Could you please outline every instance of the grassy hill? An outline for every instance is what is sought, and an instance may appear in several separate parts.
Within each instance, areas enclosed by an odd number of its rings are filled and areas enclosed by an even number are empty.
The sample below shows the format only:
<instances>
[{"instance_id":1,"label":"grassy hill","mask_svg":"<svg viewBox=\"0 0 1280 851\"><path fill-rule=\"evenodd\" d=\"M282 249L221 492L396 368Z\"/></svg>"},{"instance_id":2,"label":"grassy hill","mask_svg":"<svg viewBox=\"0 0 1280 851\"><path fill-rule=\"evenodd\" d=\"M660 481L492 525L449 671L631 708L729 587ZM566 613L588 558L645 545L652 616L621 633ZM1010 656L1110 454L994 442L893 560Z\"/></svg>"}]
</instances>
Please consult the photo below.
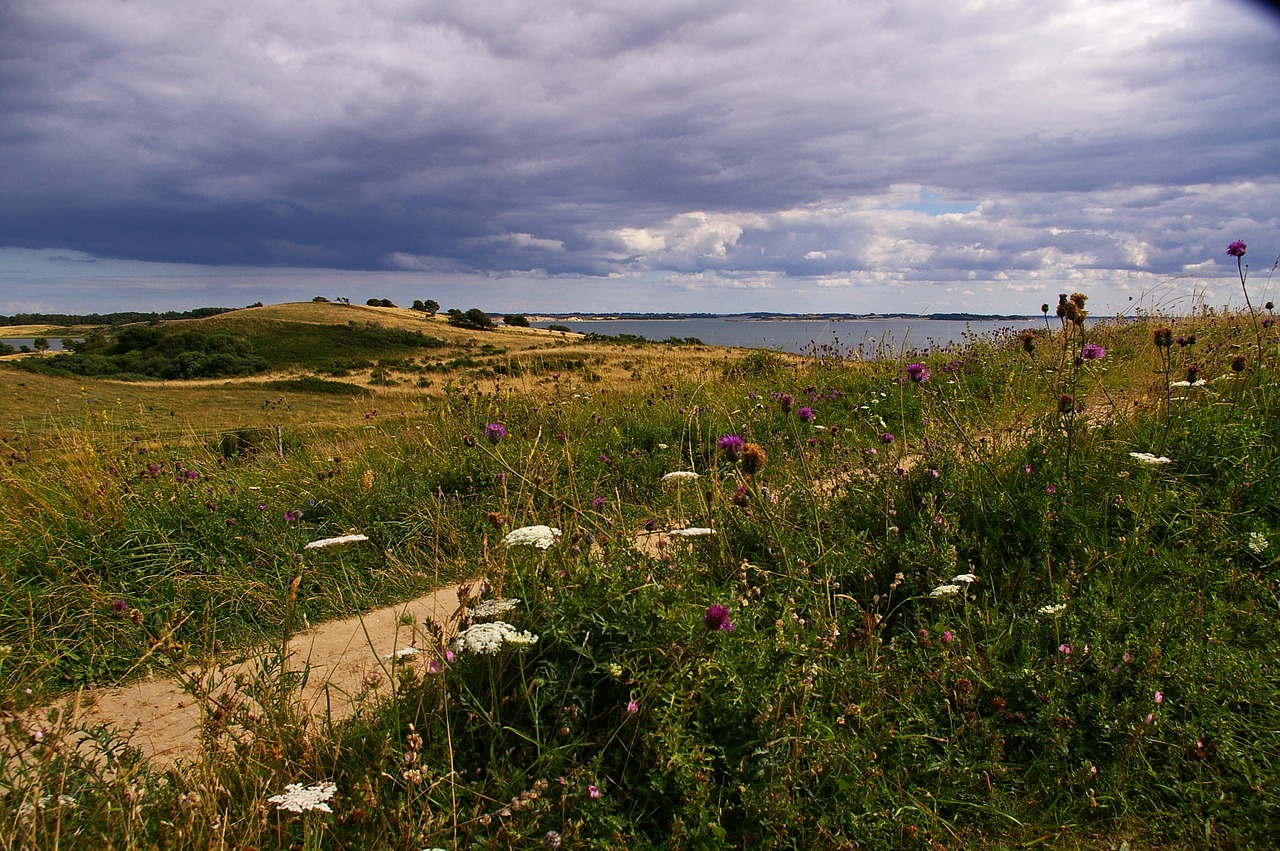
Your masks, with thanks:
<instances>
[{"instance_id":1,"label":"grassy hill","mask_svg":"<svg viewBox=\"0 0 1280 851\"><path fill-rule=\"evenodd\" d=\"M1265 317L1211 314L1074 325L869 364L702 347L609 344L520 331L466 332L393 310L285 304L183 324L259 342L290 328L279 352L305 351L355 320L397 333L422 328L444 346L384 353L391 384L370 383L374 370L335 377L305 363L234 381L144 383L48 376L1 367L6 463L0 470L0 699L8 721L0 738L0 846L41 847L646 848L1226 848L1269 847L1280 832L1280 406L1280 337ZM273 668L211 690L191 680L191 698L207 708L204 751L197 763L162 769L142 761L125 731L81 730L47 701L147 673L205 671L315 622L407 598L446 580L485 577L451 636L414 622L420 654L388 665L351 720L311 725L292 706L299 682ZM291 814L271 801L289 786L336 785L330 809ZM358 387L358 398L312 389L271 390L264 382L305 380ZM96 736L110 756L94 761L70 745L78 733ZM359 532L361 543L307 550L308 541Z\"/></svg>"}]
</instances>

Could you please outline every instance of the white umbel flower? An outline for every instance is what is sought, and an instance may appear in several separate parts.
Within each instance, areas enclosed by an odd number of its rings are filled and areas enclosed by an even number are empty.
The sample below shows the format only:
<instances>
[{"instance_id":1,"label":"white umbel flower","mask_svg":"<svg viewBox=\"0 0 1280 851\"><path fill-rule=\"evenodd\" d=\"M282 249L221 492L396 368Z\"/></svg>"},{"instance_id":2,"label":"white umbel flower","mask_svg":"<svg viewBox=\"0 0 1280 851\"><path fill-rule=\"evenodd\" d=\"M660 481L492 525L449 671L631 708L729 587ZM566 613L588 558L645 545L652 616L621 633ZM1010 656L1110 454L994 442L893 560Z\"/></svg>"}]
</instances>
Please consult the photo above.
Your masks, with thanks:
<instances>
[{"instance_id":1,"label":"white umbel flower","mask_svg":"<svg viewBox=\"0 0 1280 851\"><path fill-rule=\"evenodd\" d=\"M962 589L960 585L956 584L944 584L938 586L930 592L929 596L935 598L949 597L959 594Z\"/></svg>"},{"instance_id":2,"label":"white umbel flower","mask_svg":"<svg viewBox=\"0 0 1280 851\"><path fill-rule=\"evenodd\" d=\"M310 542L305 545L303 549L318 549L327 547L359 542L367 541L368 537L363 534L351 534L335 537L322 539Z\"/></svg>"},{"instance_id":3,"label":"white umbel flower","mask_svg":"<svg viewBox=\"0 0 1280 851\"><path fill-rule=\"evenodd\" d=\"M459 653L468 652L485 655L494 655L505 645L524 647L536 643L538 637L526 631L520 631L510 624L502 621L495 621L486 623L476 624L458 633L454 642L454 650Z\"/></svg>"},{"instance_id":4,"label":"white umbel flower","mask_svg":"<svg viewBox=\"0 0 1280 851\"><path fill-rule=\"evenodd\" d=\"M674 471L666 474L662 477L661 482L664 483L698 480L699 476L696 472L688 471Z\"/></svg>"},{"instance_id":5,"label":"white umbel flower","mask_svg":"<svg viewBox=\"0 0 1280 851\"><path fill-rule=\"evenodd\" d=\"M554 544L561 534L561 530L545 525L534 525L516 529L508 533L503 540L507 547L530 545L545 550Z\"/></svg>"},{"instance_id":6,"label":"white umbel flower","mask_svg":"<svg viewBox=\"0 0 1280 851\"><path fill-rule=\"evenodd\" d=\"M301 783L288 784L284 793L268 798L268 802L276 804L279 809L299 813L315 810L326 812L333 812L327 802L337 791L336 784L327 781L308 787L303 787Z\"/></svg>"},{"instance_id":7,"label":"white umbel flower","mask_svg":"<svg viewBox=\"0 0 1280 851\"><path fill-rule=\"evenodd\" d=\"M666 534L672 537L701 537L713 534L712 528L698 527L691 527L689 528L670 530Z\"/></svg>"},{"instance_id":8,"label":"white umbel flower","mask_svg":"<svg viewBox=\"0 0 1280 851\"><path fill-rule=\"evenodd\" d=\"M1036 612L1041 615L1051 616L1059 614L1066 610L1067 606L1064 602L1057 604L1048 604L1041 607Z\"/></svg>"},{"instance_id":9,"label":"white umbel flower","mask_svg":"<svg viewBox=\"0 0 1280 851\"><path fill-rule=\"evenodd\" d=\"M1255 531L1250 533L1250 538L1248 546L1252 552L1259 555L1266 551L1269 545L1269 541L1264 534Z\"/></svg>"},{"instance_id":10,"label":"white umbel flower","mask_svg":"<svg viewBox=\"0 0 1280 851\"><path fill-rule=\"evenodd\" d=\"M1150 465L1160 465L1172 463L1172 459L1164 456L1157 456L1151 453L1141 452L1130 452L1129 456L1142 463Z\"/></svg>"},{"instance_id":11,"label":"white umbel flower","mask_svg":"<svg viewBox=\"0 0 1280 851\"><path fill-rule=\"evenodd\" d=\"M978 577L974 574L970 573L963 573L952 578L952 583L959 583L970 584L978 581Z\"/></svg>"},{"instance_id":12,"label":"white umbel flower","mask_svg":"<svg viewBox=\"0 0 1280 851\"><path fill-rule=\"evenodd\" d=\"M501 615L514 609L520 601L517 597L497 600L487 600L477 603L474 608L469 609L466 613L470 618L486 618Z\"/></svg>"}]
</instances>

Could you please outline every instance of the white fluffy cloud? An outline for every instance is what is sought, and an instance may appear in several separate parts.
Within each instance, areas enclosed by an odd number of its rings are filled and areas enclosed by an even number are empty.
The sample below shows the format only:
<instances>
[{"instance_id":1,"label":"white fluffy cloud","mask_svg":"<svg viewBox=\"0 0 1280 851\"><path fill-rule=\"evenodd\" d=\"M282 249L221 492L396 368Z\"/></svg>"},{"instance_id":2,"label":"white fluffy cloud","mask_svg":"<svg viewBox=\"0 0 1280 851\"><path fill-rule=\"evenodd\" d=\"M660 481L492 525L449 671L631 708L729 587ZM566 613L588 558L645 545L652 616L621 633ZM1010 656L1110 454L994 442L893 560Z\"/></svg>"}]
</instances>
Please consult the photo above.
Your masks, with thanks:
<instances>
[{"instance_id":1,"label":"white fluffy cloud","mask_svg":"<svg viewBox=\"0 0 1280 851\"><path fill-rule=\"evenodd\" d=\"M697 298L708 286L746 288L772 310L805 293L835 299L828 309L862 309L858 288L965 284L995 309L1022 298L1016 288L1089 281L1127 299L1127 288L1179 275L1220 273L1222 246L1234 239L1280 243L1280 102L1265 93L1280 90L1280 21L1244 0L902 0L860 3L814 0L799 7L762 0L666 0L638 5L576 0L454 0L228 4L202 0L16 0L0 9L0 192L0 246L13 266L13 249L63 249L158 264L307 267L556 281L523 289L522 297L574 298L566 279L631 280L616 308L667 297L672 280L690 281L682 307L707 309Z\"/></svg>"}]
</instances>

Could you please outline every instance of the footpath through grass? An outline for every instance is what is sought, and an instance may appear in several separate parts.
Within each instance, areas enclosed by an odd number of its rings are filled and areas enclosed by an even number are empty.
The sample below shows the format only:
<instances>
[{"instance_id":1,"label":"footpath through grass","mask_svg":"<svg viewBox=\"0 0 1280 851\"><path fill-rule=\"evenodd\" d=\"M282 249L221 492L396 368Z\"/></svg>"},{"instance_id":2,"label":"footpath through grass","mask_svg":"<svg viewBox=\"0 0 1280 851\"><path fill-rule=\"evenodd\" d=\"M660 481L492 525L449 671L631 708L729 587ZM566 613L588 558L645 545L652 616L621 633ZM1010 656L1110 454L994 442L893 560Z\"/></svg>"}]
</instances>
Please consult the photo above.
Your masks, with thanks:
<instances>
[{"instance_id":1,"label":"footpath through grass","mask_svg":"<svg viewBox=\"0 0 1280 851\"><path fill-rule=\"evenodd\" d=\"M292 429L288 445L102 441L91 423L0 471L0 690L8 720L0 774L0 847L683 848L1060 847L1262 847L1280 835L1280 598L1276 584L1280 543L1276 328L1241 315L1076 324L1069 308L1050 331L914 355L911 363L741 356L698 381L656 379L636 390L569 390L550 378L539 393L451 392L412 417L371 417L356 429ZM93 763L68 748L63 714L22 715L59 694L202 660L208 664L311 623L415 595L435 583L487 576L453 638L418 623L422 653L387 666L394 698L338 725L308 725L288 700L298 681L280 674L191 695L208 709L204 759L161 772L141 762L124 731L95 731L109 757ZM369 539L307 550L308 541L357 533Z\"/></svg>"}]
</instances>

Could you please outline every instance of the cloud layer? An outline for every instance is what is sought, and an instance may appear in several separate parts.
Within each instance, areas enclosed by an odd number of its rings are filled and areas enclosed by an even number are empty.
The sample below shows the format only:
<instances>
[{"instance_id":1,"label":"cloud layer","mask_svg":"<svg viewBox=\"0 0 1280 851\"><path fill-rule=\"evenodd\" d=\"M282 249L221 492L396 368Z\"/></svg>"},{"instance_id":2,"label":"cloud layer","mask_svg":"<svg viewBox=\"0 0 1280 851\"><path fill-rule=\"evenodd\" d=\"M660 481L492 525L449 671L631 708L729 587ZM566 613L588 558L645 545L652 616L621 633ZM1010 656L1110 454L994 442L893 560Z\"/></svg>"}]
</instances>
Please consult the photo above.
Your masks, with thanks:
<instances>
[{"instance_id":1,"label":"cloud layer","mask_svg":"<svg viewBox=\"0 0 1280 851\"><path fill-rule=\"evenodd\" d=\"M227 3L156 0L15 0L0 11L0 249L54 249L137 262L136 278L179 275L177 264L235 268L250 278L259 267L384 272L381 287L519 278L525 306L544 309L612 287L616 309L645 309L645 300L707 310L720 291L737 290L735 309L893 309L867 299L901 299L925 286L938 309L1035 310L1040 293L1093 285L1117 302L1174 278L1225 275L1224 246L1236 239L1280 247L1280 20L1243 0L1002 0L785 3L717 0L432 2L393 0ZM36 301L58 277L48 253L0 251L12 302ZM14 271L38 260L39 273Z\"/></svg>"}]
</instances>

